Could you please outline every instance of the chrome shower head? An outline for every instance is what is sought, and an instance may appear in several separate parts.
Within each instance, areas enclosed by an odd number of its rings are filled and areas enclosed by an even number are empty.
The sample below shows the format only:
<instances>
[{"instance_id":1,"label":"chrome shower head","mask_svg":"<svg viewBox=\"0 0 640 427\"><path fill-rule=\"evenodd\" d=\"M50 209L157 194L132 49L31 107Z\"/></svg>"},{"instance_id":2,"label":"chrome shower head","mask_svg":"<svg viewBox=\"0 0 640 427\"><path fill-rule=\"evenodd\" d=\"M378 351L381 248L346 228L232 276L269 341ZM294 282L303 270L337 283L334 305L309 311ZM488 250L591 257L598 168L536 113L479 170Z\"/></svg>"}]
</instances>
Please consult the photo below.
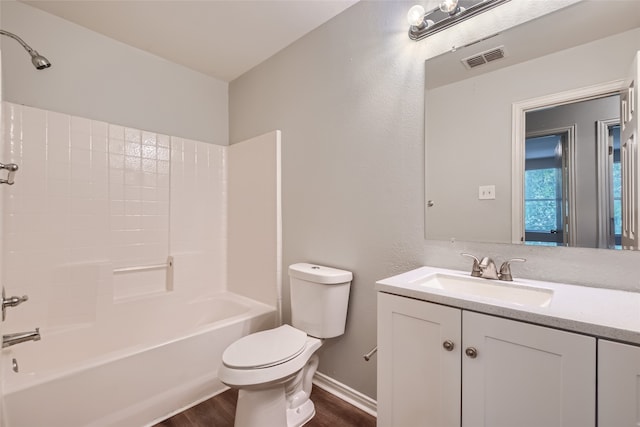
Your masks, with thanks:
<instances>
[{"instance_id":1,"label":"chrome shower head","mask_svg":"<svg viewBox=\"0 0 640 427\"><path fill-rule=\"evenodd\" d=\"M31 56L33 65L39 70L45 69L51 67L51 63L43 56L26 44L21 38L14 34L10 32L4 30L0 30L0 35L5 35L12 38L20 43L23 47L29 54Z\"/></svg>"},{"instance_id":2,"label":"chrome shower head","mask_svg":"<svg viewBox=\"0 0 640 427\"><path fill-rule=\"evenodd\" d=\"M45 69L51 67L51 63L44 56L40 55L37 51L33 50L34 51L29 52L32 58L32 62L35 67L39 70Z\"/></svg>"}]
</instances>

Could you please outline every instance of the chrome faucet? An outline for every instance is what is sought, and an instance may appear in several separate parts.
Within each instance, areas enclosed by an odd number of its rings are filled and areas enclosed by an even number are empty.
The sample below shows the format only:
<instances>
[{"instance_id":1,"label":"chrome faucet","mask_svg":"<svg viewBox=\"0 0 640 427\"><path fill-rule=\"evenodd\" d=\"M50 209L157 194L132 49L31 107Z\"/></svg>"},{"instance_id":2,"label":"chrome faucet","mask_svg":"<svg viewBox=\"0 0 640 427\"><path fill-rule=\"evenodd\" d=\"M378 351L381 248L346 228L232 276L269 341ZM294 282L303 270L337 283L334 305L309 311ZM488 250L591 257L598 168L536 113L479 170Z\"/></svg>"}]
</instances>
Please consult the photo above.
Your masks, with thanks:
<instances>
[{"instance_id":1,"label":"chrome faucet","mask_svg":"<svg viewBox=\"0 0 640 427\"><path fill-rule=\"evenodd\" d=\"M511 281L513 280L512 275L510 269L510 263L513 262L524 262L527 260L523 258L513 258L511 259L506 261L502 263L502 264L499 271L499 276L500 280L507 281Z\"/></svg>"},{"instance_id":2,"label":"chrome faucet","mask_svg":"<svg viewBox=\"0 0 640 427\"><path fill-rule=\"evenodd\" d=\"M3 335L2 340L2 349L17 344L24 342L31 341L40 341L41 337L38 327L34 331L17 333Z\"/></svg>"},{"instance_id":3,"label":"chrome faucet","mask_svg":"<svg viewBox=\"0 0 640 427\"><path fill-rule=\"evenodd\" d=\"M472 267L471 276L495 280L496 279L506 281L512 281L513 279L510 269L510 262L524 262L527 260L523 258L513 258L502 263L500 269L498 270L494 261L488 257L484 257L480 260L473 255L466 253L461 253L462 256L466 256L472 258L474 262Z\"/></svg>"},{"instance_id":4,"label":"chrome faucet","mask_svg":"<svg viewBox=\"0 0 640 427\"><path fill-rule=\"evenodd\" d=\"M498 271L494 262L491 258L487 257L483 257L479 264L479 267L481 271L481 277L488 279L499 279Z\"/></svg>"}]
</instances>

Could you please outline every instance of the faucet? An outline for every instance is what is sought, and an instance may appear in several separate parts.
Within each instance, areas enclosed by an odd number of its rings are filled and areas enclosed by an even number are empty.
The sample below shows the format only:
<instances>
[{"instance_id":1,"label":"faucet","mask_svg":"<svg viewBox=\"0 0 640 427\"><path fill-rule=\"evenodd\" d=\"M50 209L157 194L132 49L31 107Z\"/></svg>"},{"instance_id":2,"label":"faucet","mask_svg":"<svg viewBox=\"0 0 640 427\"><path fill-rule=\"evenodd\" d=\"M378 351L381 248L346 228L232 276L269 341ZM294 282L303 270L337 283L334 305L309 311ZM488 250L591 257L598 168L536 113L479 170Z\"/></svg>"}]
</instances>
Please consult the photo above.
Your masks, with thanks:
<instances>
[{"instance_id":1,"label":"faucet","mask_svg":"<svg viewBox=\"0 0 640 427\"><path fill-rule=\"evenodd\" d=\"M487 257L483 257L479 264L479 267L481 271L481 277L488 279L500 279L495 263L491 258Z\"/></svg>"},{"instance_id":2,"label":"faucet","mask_svg":"<svg viewBox=\"0 0 640 427\"><path fill-rule=\"evenodd\" d=\"M502 263L502 264L499 271L499 276L500 280L507 281L511 281L513 280L512 275L510 269L510 263L513 262L524 262L527 260L523 258L513 258L511 259L506 261Z\"/></svg>"},{"instance_id":3,"label":"faucet","mask_svg":"<svg viewBox=\"0 0 640 427\"><path fill-rule=\"evenodd\" d=\"M39 328L36 328L34 331L17 333L3 335L2 340L2 349L17 344L24 342L31 341L37 341L41 339Z\"/></svg>"},{"instance_id":4,"label":"faucet","mask_svg":"<svg viewBox=\"0 0 640 427\"><path fill-rule=\"evenodd\" d=\"M461 253L462 256L470 257L474 260L472 268L471 275L473 277L482 277L482 272L479 266L480 260L479 262L478 258L471 254L467 253Z\"/></svg>"},{"instance_id":5,"label":"faucet","mask_svg":"<svg viewBox=\"0 0 640 427\"><path fill-rule=\"evenodd\" d=\"M472 267L471 276L495 280L496 279L506 281L512 281L513 279L510 269L510 262L524 262L527 260L523 258L512 258L502 263L500 269L498 270L494 261L488 257L484 257L480 260L473 255L466 253L461 253L462 256L466 256L472 258L474 262Z\"/></svg>"}]
</instances>

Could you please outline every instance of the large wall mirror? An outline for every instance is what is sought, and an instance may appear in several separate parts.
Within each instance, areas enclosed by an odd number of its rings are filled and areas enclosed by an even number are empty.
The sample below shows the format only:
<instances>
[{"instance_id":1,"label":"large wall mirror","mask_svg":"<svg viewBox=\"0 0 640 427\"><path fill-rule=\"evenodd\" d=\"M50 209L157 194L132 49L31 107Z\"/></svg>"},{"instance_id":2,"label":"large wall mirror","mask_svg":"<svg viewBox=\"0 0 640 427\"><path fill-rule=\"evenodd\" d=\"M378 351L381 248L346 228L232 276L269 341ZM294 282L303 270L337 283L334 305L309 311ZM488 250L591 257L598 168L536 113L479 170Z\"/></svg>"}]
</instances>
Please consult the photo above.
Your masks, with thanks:
<instances>
[{"instance_id":1,"label":"large wall mirror","mask_svg":"<svg viewBox=\"0 0 640 427\"><path fill-rule=\"evenodd\" d=\"M620 95L640 46L640 2L636 0L606 1L584 0L496 35L426 61L425 96L425 234L428 239L569 246L622 249L619 212L622 206L620 191Z\"/></svg>"}]
</instances>

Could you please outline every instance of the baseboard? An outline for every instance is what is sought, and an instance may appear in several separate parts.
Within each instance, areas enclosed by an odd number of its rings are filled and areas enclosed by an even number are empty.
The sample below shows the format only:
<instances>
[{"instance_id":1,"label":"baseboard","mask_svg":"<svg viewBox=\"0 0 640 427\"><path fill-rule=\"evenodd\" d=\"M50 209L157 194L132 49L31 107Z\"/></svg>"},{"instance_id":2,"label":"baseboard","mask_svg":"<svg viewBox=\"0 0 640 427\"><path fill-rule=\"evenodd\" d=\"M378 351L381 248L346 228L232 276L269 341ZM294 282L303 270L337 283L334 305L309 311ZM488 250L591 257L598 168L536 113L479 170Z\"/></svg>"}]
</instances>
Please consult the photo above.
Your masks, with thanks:
<instances>
[{"instance_id":1,"label":"baseboard","mask_svg":"<svg viewBox=\"0 0 640 427\"><path fill-rule=\"evenodd\" d=\"M313 379L313 384L345 401L369 414L375 417L377 416L377 403L375 400L328 376L317 371Z\"/></svg>"}]
</instances>

